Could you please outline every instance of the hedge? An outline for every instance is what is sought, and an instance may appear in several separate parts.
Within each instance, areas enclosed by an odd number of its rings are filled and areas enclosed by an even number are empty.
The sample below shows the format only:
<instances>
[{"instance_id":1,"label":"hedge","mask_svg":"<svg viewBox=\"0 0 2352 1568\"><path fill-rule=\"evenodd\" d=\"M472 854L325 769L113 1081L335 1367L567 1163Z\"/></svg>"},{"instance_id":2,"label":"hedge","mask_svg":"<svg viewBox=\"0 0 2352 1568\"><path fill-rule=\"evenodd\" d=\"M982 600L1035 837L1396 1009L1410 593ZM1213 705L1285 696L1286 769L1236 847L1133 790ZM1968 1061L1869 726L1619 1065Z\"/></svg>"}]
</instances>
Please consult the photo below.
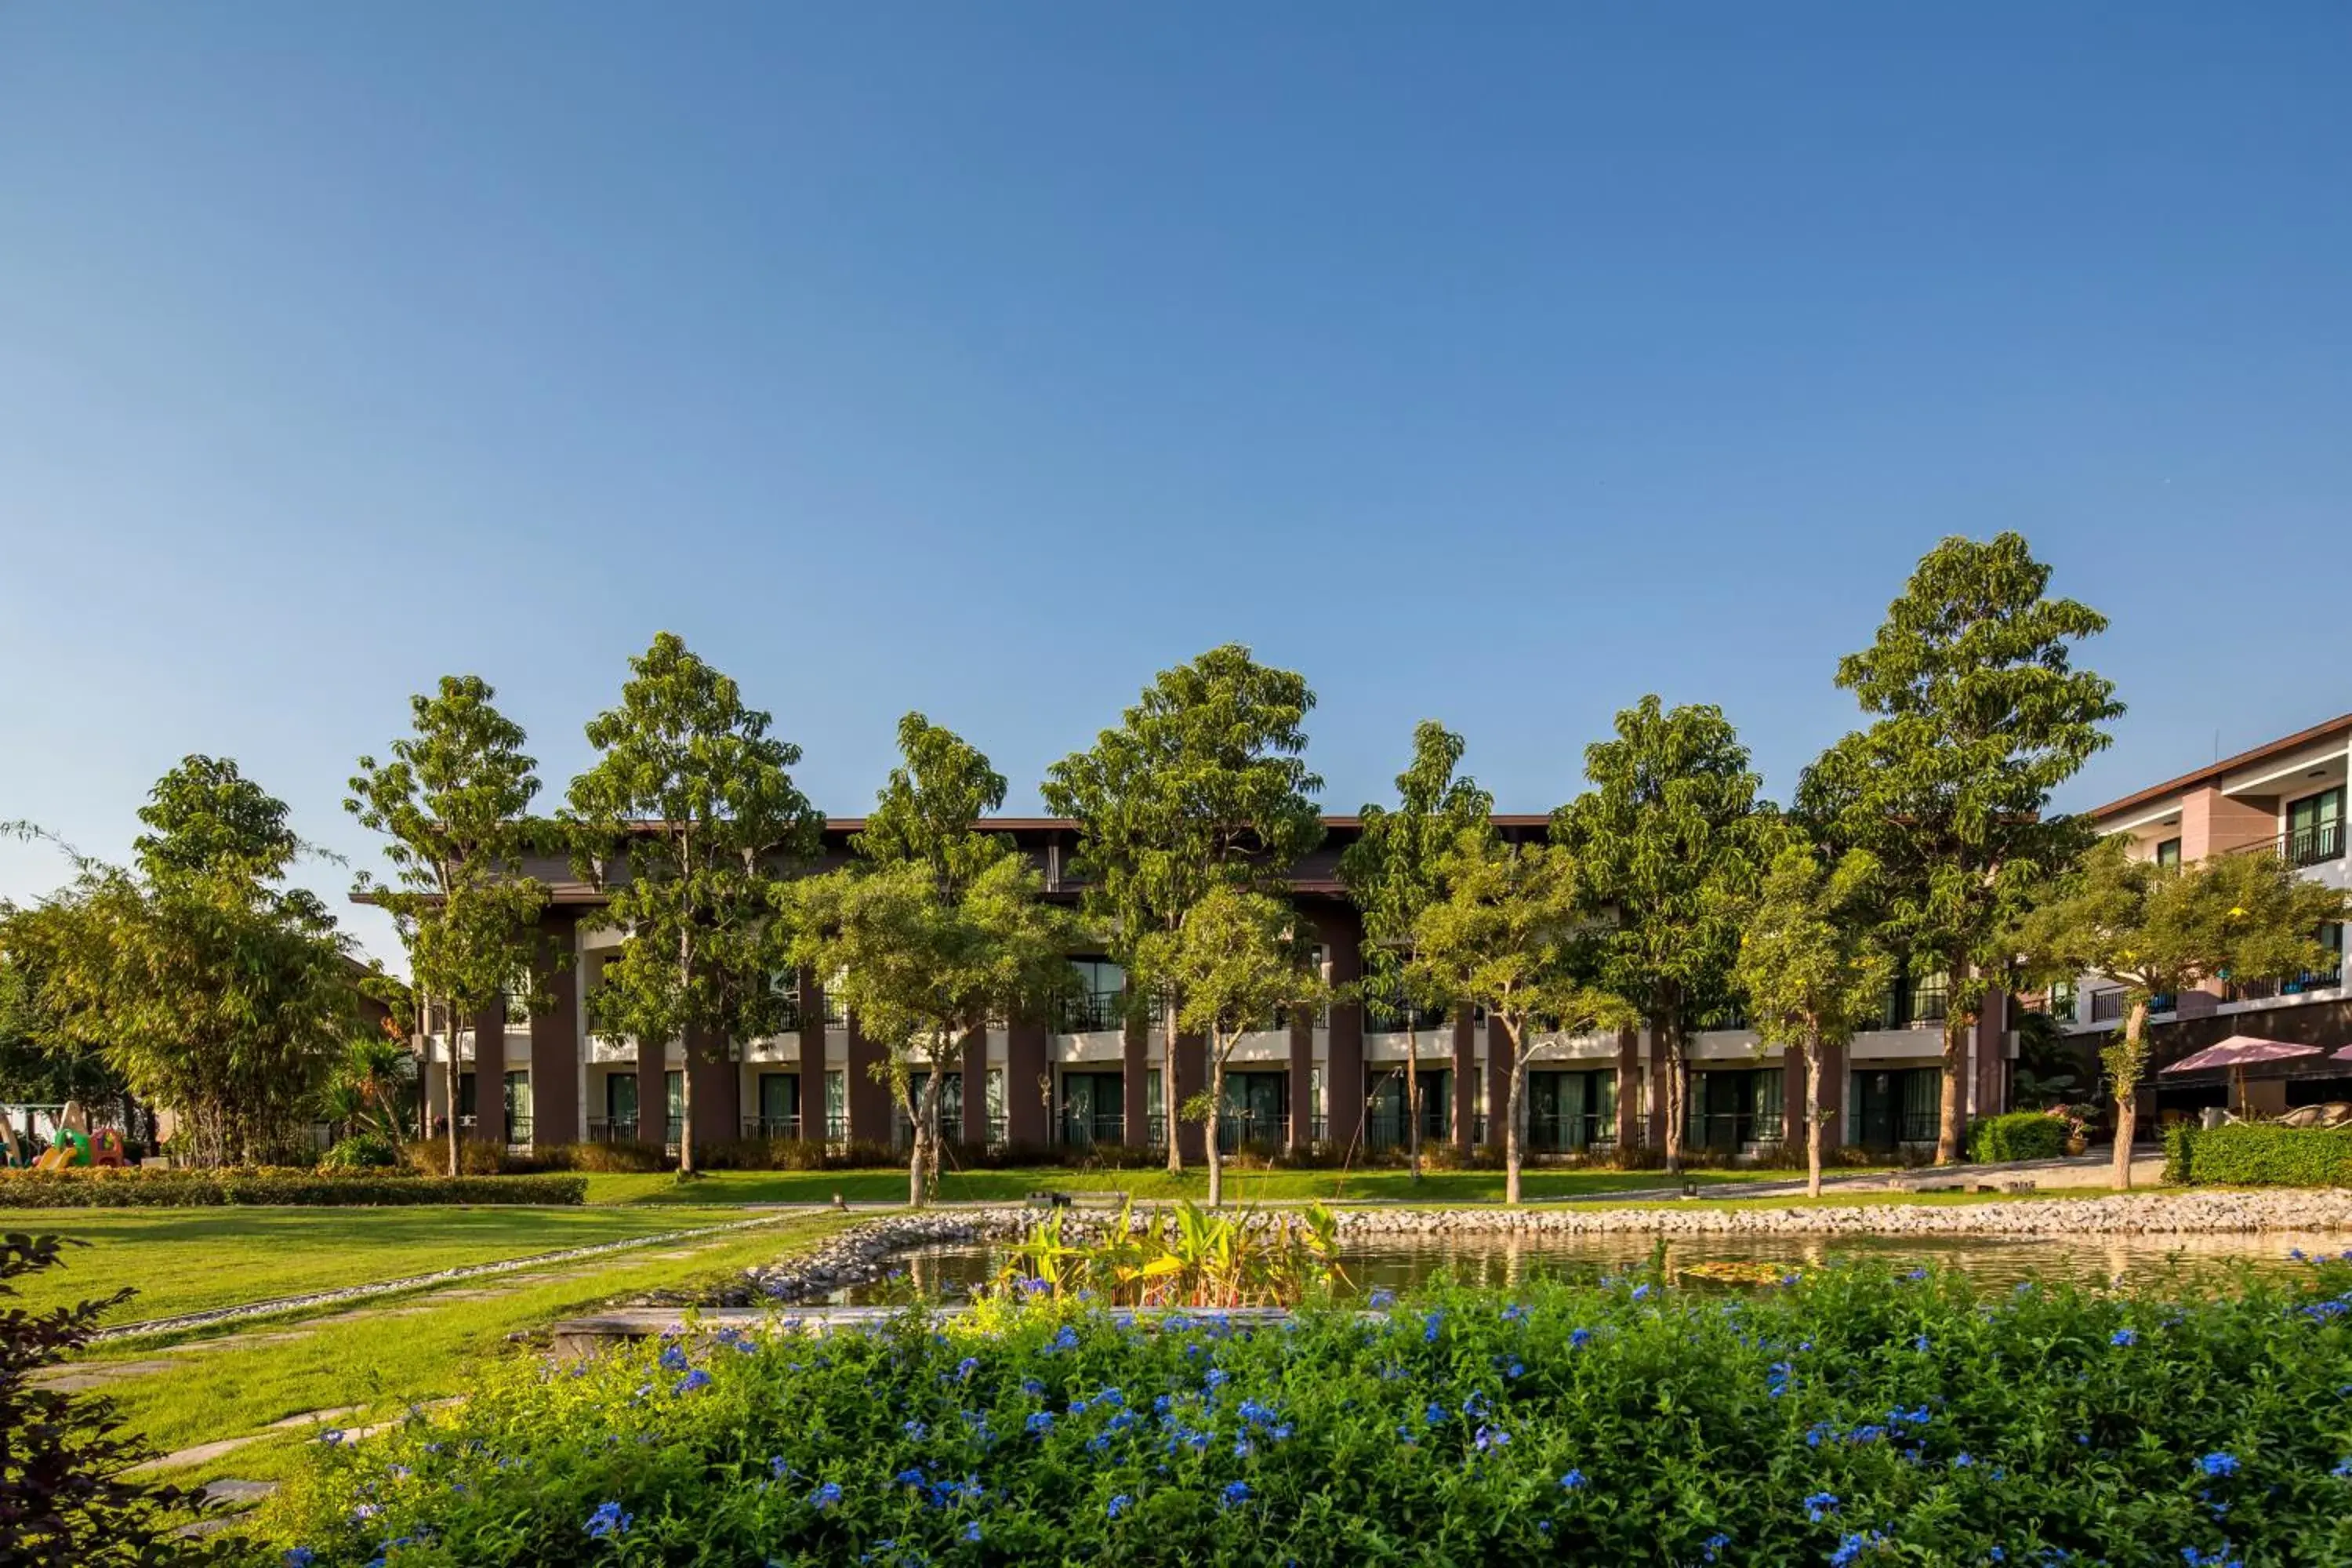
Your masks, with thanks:
<instances>
[{"instance_id":1,"label":"hedge","mask_svg":"<svg viewBox=\"0 0 2352 1568\"><path fill-rule=\"evenodd\" d=\"M2039 1111L2017 1111L1981 1120L1971 1125L1969 1134L1969 1154L1972 1162L1982 1163L2056 1158L2063 1153L2068 1128L2062 1119Z\"/></svg>"},{"instance_id":2,"label":"hedge","mask_svg":"<svg viewBox=\"0 0 2352 1568\"><path fill-rule=\"evenodd\" d=\"M0 1173L0 1208L134 1207L186 1207L236 1205L362 1206L425 1205L575 1205L584 1203L586 1179L579 1176L552 1176L431 1178L385 1173L331 1174L296 1169L262 1168L217 1170L20 1172Z\"/></svg>"},{"instance_id":3,"label":"hedge","mask_svg":"<svg viewBox=\"0 0 2352 1568\"><path fill-rule=\"evenodd\" d=\"M2182 1124L2167 1130L2165 1183L2181 1184L2328 1186L2352 1184L2352 1128L2284 1128L2253 1123L2233 1123L2209 1130Z\"/></svg>"}]
</instances>

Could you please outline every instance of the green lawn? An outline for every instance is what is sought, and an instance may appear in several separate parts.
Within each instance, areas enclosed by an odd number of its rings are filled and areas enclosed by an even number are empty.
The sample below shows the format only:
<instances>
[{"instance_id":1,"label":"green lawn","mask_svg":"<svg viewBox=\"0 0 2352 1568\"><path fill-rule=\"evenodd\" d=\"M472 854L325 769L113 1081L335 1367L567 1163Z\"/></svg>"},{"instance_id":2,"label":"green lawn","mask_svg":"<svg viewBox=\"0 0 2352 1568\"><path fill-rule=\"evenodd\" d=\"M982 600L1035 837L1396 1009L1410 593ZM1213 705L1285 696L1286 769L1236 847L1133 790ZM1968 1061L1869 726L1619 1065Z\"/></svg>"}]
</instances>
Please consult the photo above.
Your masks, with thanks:
<instances>
[{"instance_id":1,"label":"green lawn","mask_svg":"<svg viewBox=\"0 0 2352 1568\"><path fill-rule=\"evenodd\" d=\"M904 1171L863 1169L851 1171L785 1172L721 1171L682 1184L668 1173L590 1174L590 1205L828 1204L836 1193L852 1204L904 1204L908 1183ZM1228 1202L1300 1201L1314 1198L1402 1202L1429 1205L1501 1202L1504 1178L1499 1171L1431 1172L1416 1184L1403 1170L1227 1172L1225 1184ZM942 1179L943 1201L1018 1202L1033 1190L1048 1189L1075 1193L1124 1192L1140 1200L1206 1197L1206 1173L1195 1169L1175 1177L1161 1170L1093 1171L1047 1168L949 1173ZM1524 1194L1531 1201L1591 1193L1673 1189L1677 1180L1659 1172L1587 1170L1529 1170L1524 1175ZM1688 1173L1689 1179L1702 1184L1789 1178L1783 1172L1707 1171Z\"/></svg>"},{"instance_id":2,"label":"green lawn","mask_svg":"<svg viewBox=\"0 0 2352 1568\"><path fill-rule=\"evenodd\" d=\"M263 1430L275 1421L314 1411L359 1405L363 1412L337 1419L349 1426L396 1415L410 1404L464 1394L473 1382L472 1368L485 1356L539 1353L507 1342L507 1336L580 1313L614 1298L730 1278L745 1268L803 1249L848 1222L834 1215L808 1215L680 1246L693 1256L663 1258L670 1247L620 1254L581 1266L578 1275L471 1295L471 1283L377 1300L364 1318L281 1319L243 1328L227 1347L202 1353L160 1353L155 1342L143 1342L95 1359L172 1363L170 1369L119 1380L106 1387L131 1435L163 1453ZM224 1476L272 1479L289 1469L305 1436L289 1432L174 1473L173 1480L190 1482ZM240 1345L238 1338L289 1333L302 1336Z\"/></svg>"},{"instance_id":3,"label":"green lawn","mask_svg":"<svg viewBox=\"0 0 2352 1568\"><path fill-rule=\"evenodd\" d=\"M37 1310L135 1286L140 1294L108 1315L108 1322L133 1322L403 1277L747 1217L740 1210L698 1208L450 1207L419 1205L374 1208L235 1207L131 1210L30 1210L0 1214L0 1228L66 1236L89 1245L65 1247L65 1266L18 1280L20 1304Z\"/></svg>"}]
</instances>

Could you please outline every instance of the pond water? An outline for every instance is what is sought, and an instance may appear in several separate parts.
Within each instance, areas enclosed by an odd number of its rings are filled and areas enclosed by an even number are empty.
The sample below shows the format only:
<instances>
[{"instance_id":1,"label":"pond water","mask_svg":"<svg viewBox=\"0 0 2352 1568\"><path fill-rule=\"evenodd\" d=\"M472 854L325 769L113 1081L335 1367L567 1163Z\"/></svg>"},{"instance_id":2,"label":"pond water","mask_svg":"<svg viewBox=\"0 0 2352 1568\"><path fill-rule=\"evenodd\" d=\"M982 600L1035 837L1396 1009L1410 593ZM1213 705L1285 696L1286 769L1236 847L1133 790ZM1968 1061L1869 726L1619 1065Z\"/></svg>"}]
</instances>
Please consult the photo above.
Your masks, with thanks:
<instances>
[{"instance_id":1,"label":"pond water","mask_svg":"<svg viewBox=\"0 0 2352 1568\"><path fill-rule=\"evenodd\" d=\"M1665 1259L1669 1270L1717 1262L1817 1267L1834 1259L1878 1259L1891 1268L1937 1264L1958 1268L1989 1284L2010 1285L2028 1279L2144 1281L2241 1261L2260 1268L2291 1268L2290 1250L2335 1255L2352 1247L2352 1234L2272 1232L2261 1234L2083 1237L2079 1237L1706 1236L1668 1238ZM1347 1248L1341 1255L1349 1295L1409 1289L1444 1273L1465 1282L1504 1288L1535 1277L1591 1275L1649 1261L1655 1237L1641 1235L1498 1236L1420 1238ZM960 1301L978 1284L993 1278L1008 1254L1000 1245L963 1244L913 1247L898 1255L900 1278L838 1290L824 1300L834 1305L892 1304L916 1299Z\"/></svg>"}]
</instances>

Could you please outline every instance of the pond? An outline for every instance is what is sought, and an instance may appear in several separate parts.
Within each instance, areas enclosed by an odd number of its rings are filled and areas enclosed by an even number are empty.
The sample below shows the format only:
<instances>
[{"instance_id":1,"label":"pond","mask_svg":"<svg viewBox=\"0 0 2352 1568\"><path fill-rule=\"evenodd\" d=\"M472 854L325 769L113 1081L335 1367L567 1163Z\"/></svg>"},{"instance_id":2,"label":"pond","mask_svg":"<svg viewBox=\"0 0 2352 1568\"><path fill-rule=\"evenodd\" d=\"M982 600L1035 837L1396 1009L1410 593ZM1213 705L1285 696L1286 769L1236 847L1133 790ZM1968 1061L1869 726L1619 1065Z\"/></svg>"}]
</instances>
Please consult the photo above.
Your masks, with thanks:
<instances>
[{"instance_id":1,"label":"pond","mask_svg":"<svg viewBox=\"0 0 2352 1568\"><path fill-rule=\"evenodd\" d=\"M2262 1268L2292 1268L2291 1250L2334 1255L2352 1247L2352 1235L2332 1232L2272 1232L2256 1234L2089 1236L2083 1237L1710 1236L1668 1237L1664 1260L1670 1271L1714 1262L1818 1267L1834 1259L1879 1259L1892 1267L1936 1264L1960 1268L1988 1284L2009 1285L2030 1279L2138 1279L2241 1262ZM1444 1273L1464 1282L1504 1288L1538 1275L1584 1274L1619 1269L1650 1260L1655 1237L1633 1233L1582 1236L1458 1236L1349 1247L1340 1254L1350 1296L1410 1289ZM990 1243L910 1247L898 1255L898 1278L840 1289L824 1299L832 1305L880 1305L921 1299L952 1301L967 1299L974 1286L995 1277L1008 1249Z\"/></svg>"}]
</instances>

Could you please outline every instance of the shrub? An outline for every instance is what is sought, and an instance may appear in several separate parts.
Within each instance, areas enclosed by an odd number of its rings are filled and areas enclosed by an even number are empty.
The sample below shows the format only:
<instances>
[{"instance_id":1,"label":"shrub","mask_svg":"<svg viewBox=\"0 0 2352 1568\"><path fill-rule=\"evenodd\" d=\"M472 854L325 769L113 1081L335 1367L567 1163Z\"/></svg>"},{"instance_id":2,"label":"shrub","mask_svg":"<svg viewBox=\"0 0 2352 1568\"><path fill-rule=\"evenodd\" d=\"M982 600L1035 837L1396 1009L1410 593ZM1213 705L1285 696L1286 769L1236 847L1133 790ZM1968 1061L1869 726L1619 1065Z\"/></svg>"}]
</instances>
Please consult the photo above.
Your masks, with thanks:
<instances>
[{"instance_id":1,"label":"shrub","mask_svg":"<svg viewBox=\"0 0 2352 1568\"><path fill-rule=\"evenodd\" d=\"M2069 1125L2061 1119L2042 1111L2017 1111L1978 1121L1969 1128L1968 1145L1970 1161L1981 1163L2055 1158L2063 1152Z\"/></svg>"},{"instance_id":2,"label":"shrub","mask_svg":"<svg viewBox=\"0 0 2352 1568\"><path fill-rule=\"evenodd\" d=\"M1353 1312L1311 1310L1279 1332L1176 1318L1151 1331L1051 1305L991 1309L994 1321L908 1314L867 1332L762 1340L731 1331L643 1343L554 1377L529 1359L488 1367L462 1406L423 1414L362 1446L317 1448L258 1521L271 1556L298 1547L329 1568L410 1555L429 1563L2326 1563L2352 1562L2352 1488L2336 1389L2352 1357L2352 1269L2335 1262L2227 1293L2175 1299L2046 1286L1980 1295L1965 1277L1846 1265L1748 1296L1670 1288L1646 1274L1597 1286L1534 1280L1511 1294L1438 1289L1367 1324Z\"/></svg>"},{"instance_id":3,"label":"shrub","mask_svg":"<svg viewBox=\"0 0 2352 1568\"><path fill-rule=\"evenodd\" d=\"M174 1533L199 1503L194 1494L128 1478L122 1471L146 1456L139 1447L112 1435L120 1425L105 1399L32 1385L28 1376L37 1369L54 1364L89 1342L102 1313L136 1294L127 1288L110 1298L38 1311L0 1311L0 1561L12 1564L99 1565L189 1563L224 1561L223 1546L204 1546ZM6 1280L59 1265L60 1238L14 1233L0 1235L0 1299L18 1293Z\"/></svg>"},{"instance_id":4,"label":"shrub","mask_svg":"<svg viewBox=\"0 0 2352 1568\"><path fill-rule=\"evenodd\" d=\"M2352 1128L2283 1128L2253 1123L2231 1123L2209 1130L2182 1124L2167 1130L2165 1182L2182 1184L2327 1186L2352 1184Z\"/></svg>"},{"instance_id":5,"label":"shrub","mask_svg":"<svg viewBox=\"0 0 2352 1568\"><path fill-rule=\"evenodd\" d=\"M531 1163L509 1156L503 1145L462 1137L459 1142L459 1170L465 1175L492 1175L516 1173L530 1169ZM449 1142L444 1138L410 1141L402 1150L409 1168L421 1176L444 1178L448 1169Z\"/></svg>"},{"instance_id":6,"label":"shrub","mask_svg":"<svg viewBox=\"0 0 2352 1568\"><path fill-rule=\"evenodd\" d=\"M318 1163L322 1171L335 1172L389 1169L400 1164L400 1155L389 1141L378 1134L363 1133L341 1140L329 1148Z\"/></svg>"},{"instance_id":7,"label":"shrub","mask_svg":"<svg viewBox=\"0 0 2352 1568\"><path fill-rule=\"evenodd\" d=\"M438 1204L568 1205L583 1204L587 1182L577 1176L527 1176L495 1179L423 1177L393 1172L359 1175L274 1168L209 1170L95 1170L0 1173L0 1208L105 1207L182 1207L238 1205L361 1206Z\"/></svg>"}]
</instances>

